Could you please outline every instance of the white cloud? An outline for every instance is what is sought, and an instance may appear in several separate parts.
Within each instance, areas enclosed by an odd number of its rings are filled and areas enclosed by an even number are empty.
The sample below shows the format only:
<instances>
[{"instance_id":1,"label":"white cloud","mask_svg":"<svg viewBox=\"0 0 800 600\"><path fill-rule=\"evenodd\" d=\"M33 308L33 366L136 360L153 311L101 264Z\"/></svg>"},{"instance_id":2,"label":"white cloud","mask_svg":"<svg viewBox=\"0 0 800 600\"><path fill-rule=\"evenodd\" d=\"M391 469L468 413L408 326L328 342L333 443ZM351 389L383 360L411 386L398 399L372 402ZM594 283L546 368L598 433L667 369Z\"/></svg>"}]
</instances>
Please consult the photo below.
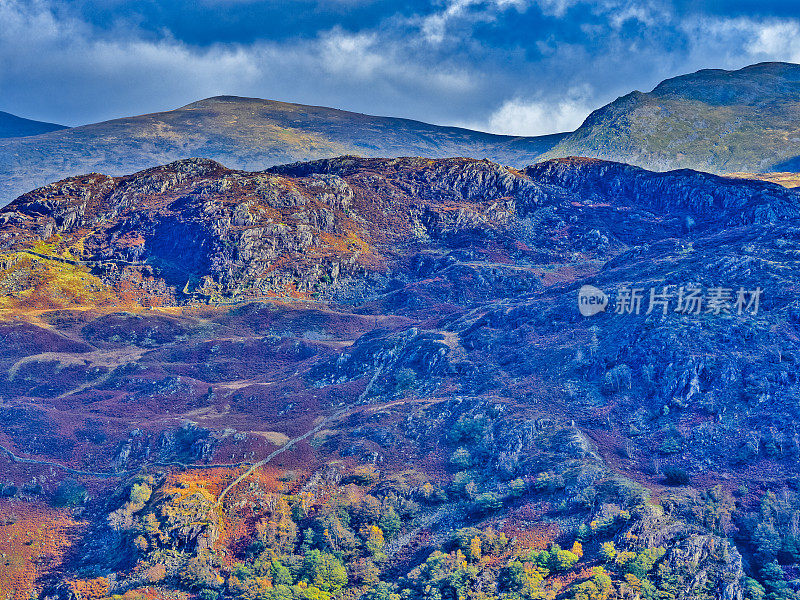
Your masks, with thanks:
<instances>
[{"instance_id":1,"label":"white cloud","mask_svg":"<svg viewBox=\"0 0 800 600\"><path fill-rule=\"evenodd\" d=\"M526 11L530 4L530 0L447 0L443 10L435 12L420 18L411 19L410 23L418 23L420 32L425 40L430 44L437 45L442 43L447 38L454 23L465 21L472 24L494 21L499 13L513 8L520 12ZM554 4L560 5L572 0L538 0L546 5Z\"/></svg>"},{"instance_id":2,"label":"white cloud","mask_svg":"<svg viewBox=\"0 0 800 600\"><path fill-rule=\"evenodd\" d=\"M426 87L432 91L465 93L474 87L474 83L469 73L462 69L423 64L409 59L403 54L407 49L394 43L388 43L374 33L349 33L337 27L332 30L322 33L315 43L298 43L295 49L296 53L319 57L321 68L331 76L344 77L350 80L374 81L379 80L401 87L414 85ZM271 45L273 52L280 53L283 47Z\"/></svg>"},{"instance_id":3,"label":"white cloud","mask_svg":"<svg viewBox=\"0 0 800 600\"><path fill-rule=\"evenodd\" d=\"M753 38L746 48L751 55L768 57L774 60L783 60L793 62L800 62L800 23L795 20L767 22L755 25L752 29L753 33Z\"/></svg>"},{"instance_id":4,"label":"white cloud","mask_svg":"<svg viewBox=\"0 0 800 600\"><path fill-rule=\"evenodd\" d=\"M474 90L474 77L467 69L451 64L415 60L414 49L401 40L383 38L374 32L350 33L336 26L311 38L297 38L282 42L262 40L249 44L219 44L203 48L193 47L165 34L159 39L146 38L133 31L110 36L75 18L56 18L47 1L23 2L15 0L0 0L0 87L5 111L18 93L17 103L25 106L23 115L80 125L57 113L84 115L85 122L176 107L201 98L223 94L246 95L342 107L342 97L354 102L348 108L370 112L387 111L380 99L420 101L420 90L425 90L429 100L442 101ZM30 91L44 89L58 91L44 96Z\"/></svg>"},{"instance_id":5,"label":"white cloud","mask_svg":"<svg viewBox=\"0 0 800 600\"><path fill-rule=\"evenodd\" d=\"M610 23L614 28L619 29L625 24L630 21L634 21L646 26L651 26L655 24L656 20L654 15L647 7L641 6L629 6L614 12L610 15Z\"/></svg>"},{"instance_id":6,"label":"white cloud","mask_svg":"<svg viewBox=\"0 0 800 600\"><path fill-rule=\"evenodd\" d=\"M331 74L346 74L353 77L364 78L372 77L378 72L387 67L388 59L375 49L376 35L364 33L358 34L349 34L337 28L320 39L320 57L324 67Z\"/></svg>"},{"instance_id":7,"label":"white cloud","mask_svg":"<svg viewBox=\"0 0 800 600\"><path fill-rule=\"evenodd\" d=\"M537 0L536 2L543 14L560 18L564 16L569 8L579 3L580 0Z\"/></svg>"},{"instance_id":8,"label":"white cloud","mask_svg":"<svg viewBox=\"0 0 800 600\"><path fill-rule=\"evenodd\" d=\"M575 130L595 107L592 101L589 89L572 89L564 98L553 100L528 100L517 98L505 101L500 107L491 114L486 122L471 123L465 126L493 133L513 135L528 135L533 136Z\"/></svg>"},{"instance_id":9,"label":"white cloud","mask_svg":"<svg viewBox=\"0 0 800 600\"><path fill-rule=\"evenodd\" d=\"M752 17L706 18L684 21L681 26L690 38L693 48L693 52L701 57L713 50L726 64L713 66L727 66L734 62L741 66L759 61L771 61L800 62L800 20L792 18L756 18Z\"/></svg>"}]
</instances>

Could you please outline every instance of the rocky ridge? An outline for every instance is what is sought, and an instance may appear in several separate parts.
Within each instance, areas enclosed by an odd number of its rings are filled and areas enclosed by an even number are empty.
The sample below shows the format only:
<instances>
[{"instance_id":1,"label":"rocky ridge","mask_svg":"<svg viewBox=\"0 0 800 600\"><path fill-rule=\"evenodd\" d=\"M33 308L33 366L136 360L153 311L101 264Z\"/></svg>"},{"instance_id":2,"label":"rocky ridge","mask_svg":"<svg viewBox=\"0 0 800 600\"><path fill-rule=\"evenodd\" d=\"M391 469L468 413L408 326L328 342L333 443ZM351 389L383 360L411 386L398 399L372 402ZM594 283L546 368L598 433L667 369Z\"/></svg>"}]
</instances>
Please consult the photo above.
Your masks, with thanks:
<instances>
[{"instance_id":1,"label":"rocky ridge","mask_svg":"<svg viewBox=\"0 0 800 600\"><path fill-rule=\"evenodd\" d=\"M16 453L126 478L109 497L88 506L92 528L68 568L113 577L113 593L135 589L154 573L163 573L162 585L185 586L188 572L208 590L245 597L234 558L257 570L271 551L301 573L302 552L324 548L363 562L355 523L369 522L360 497L373 495L377 506L396 511L402 531L378 573L399 590L451 589L444 579L427 580L439 548L481 570L470 585L475 593L513 593L506 578L516 559L530 575L537 559L548 571L537 590L557 595L563 583L580 585L602 561L621 596L657 589L665 598L756 598L759 589L783 594L800 559L793 537L800 445L795 416L798 404L800 200L796 192L765 182L730 179L689 171L661 173L594 159L559 159L520 170L469 159L368 159L341 157L247 173L203 159L186 160L123 177L91 175L65 180L23 195L0 213L3 316L0 364L3 392L1 442ZM649 292L689 286L762 289L760 310L680 311L647 311ZM623 287L642 289L642 310L580 315L576 301L579 288L588 282L616 297ZM275 456L217 507L213 499L251 464ZM576 551L545 559L527 540L537 534ZM267 549L257 556L225 533L236 530ZM475 535L485 545L486 561L469 552ZM44 473L37 481L58 491L56 475ZM503 529L506 547L486 527ZM362 574L348 574L363 589Z\"/></svg>"}]
</instances>

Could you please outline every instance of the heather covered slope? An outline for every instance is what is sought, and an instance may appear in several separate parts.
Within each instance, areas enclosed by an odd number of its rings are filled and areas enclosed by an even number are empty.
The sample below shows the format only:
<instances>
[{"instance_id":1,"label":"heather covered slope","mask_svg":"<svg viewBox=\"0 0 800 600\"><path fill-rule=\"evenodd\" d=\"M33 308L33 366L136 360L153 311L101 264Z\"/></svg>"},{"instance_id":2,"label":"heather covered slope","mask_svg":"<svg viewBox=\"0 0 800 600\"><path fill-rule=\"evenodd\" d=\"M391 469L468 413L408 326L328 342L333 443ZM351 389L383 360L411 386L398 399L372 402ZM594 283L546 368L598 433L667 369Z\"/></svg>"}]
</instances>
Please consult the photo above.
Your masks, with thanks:
<instances>
[{"instance_id":1,"label":"heather covered slope","mask_svg":"<svg viewBox=\"0 0 800 600\"><path fill-rule=\"evenodd\" d=\"M11 559L0 565L0 581L27 581L53 598L92 588L99 594L202 593L201 597L264 598L578 598L793 598L798 564L798 438L800 195L774 184L687 171L660 173L594 159L559 159L517 171L486 161L340 158L277 167L261 174L228 170L209 160L181 161L124 177L91 176L68 179L25 194L0 212L2 312L0 443L5 449L0 550ZM764 290L759 310L674 311L647 312L580 316L576 293L588 282L612 294L622 287L663 290L663 286ZM53 519L72 519L72 538L19 532L32 510Z\"/></svg>"},{"instance_id":2,"label":"heather covered slope","mask_svg":"<svg viewBox=\"0 0 800 600\"><path fill-rule=\"evenodd\" d=\"M120 175L180 159L199 156L216 160L232 168L258 170L277 164L349 154L368 156L422 156L435 157L468 156L519 165L529 163L560 139L560 134L535 138L494 135L455 127L442 127L405 119L372 116L333 109L250 98L220 96L196 102L175 110L114 120L51 133L28 140L0 140L0 206L23 192L69 175L97 172Z\"/></svg>"},{"instance_id":3,"label":"heather covered slope","mask_svg":"<svg viewBox=\"0 0 800 600\"><path fill-rule=\"evenodd\" d=\"M72 265L95 266L112 285L141 283L140 302L174 303L203 298L230 301L279 296L364 301L412 278L414 263L422 254L433 257L460 244L489 243L510 258L490 262L574 263L577 252L586 261L608 259L610 252L687 233L721 231L732 226L777 223L798 217L797 193L766 182L727 179L690 171L660 174L621 164L584 159L560 159L518 171L486 161L461 160L341 158L279 167L260 173L230 171L210 160L192 159L118 178L97 174L65 180L21 196L0 213L4 226L2 247L13 253L48 244Z\"/></svg>"},{"instance_id":4,"label":"heather covered slope","mask_svg":"<svg viewBox=\"0 0 800 600\"><path fill-rule=\"evenodd\" d=\"M782 171L797 171L800 152L798 122L800 118L800 65L785 63L761 63L735 71L708 69L666 80L647 93L634 91L593 112L580 127L544 154L543 158L571 155L586 156L620 161L658 170L689 168L716 173Z\"/></svg>"}]
</instances>

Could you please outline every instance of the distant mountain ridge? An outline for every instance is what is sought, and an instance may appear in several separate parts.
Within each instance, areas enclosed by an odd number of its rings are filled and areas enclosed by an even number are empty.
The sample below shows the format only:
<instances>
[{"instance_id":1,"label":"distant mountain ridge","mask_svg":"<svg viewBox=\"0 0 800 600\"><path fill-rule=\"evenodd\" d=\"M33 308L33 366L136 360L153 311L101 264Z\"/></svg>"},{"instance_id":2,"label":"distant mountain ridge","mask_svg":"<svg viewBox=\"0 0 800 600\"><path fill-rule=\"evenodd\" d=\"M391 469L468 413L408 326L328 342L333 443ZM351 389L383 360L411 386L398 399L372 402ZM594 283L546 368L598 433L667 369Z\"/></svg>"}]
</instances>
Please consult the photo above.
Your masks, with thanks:
<instances>
[{"instance_id":1,"label":"distant mountain ridge","mask_svg":"<svg viewBox=\"0 0 800 600\"><path fill-rule=\"evenodd\" d=\"M739 172L754 173L800 171L800 65L785 63L760 63L736 71L706 70L665 80L648 93L634 91L593 112L575 132L533 137L498 135L461 128L439 126L407 119L374 116L330 108L231 96L219 96L195 102L175 110L130 117L44 133L35 137L0 138L0 207L26 191L69 176L93 172L121 175L191 157L209 158L233 169L256 171L283 164L352 155L367 157L420 156L430 158L466 157L486 159L520 168L546 159L580 156L623 162L658 171L687 168L719 174Z\"/></svg>"},{"instance_id":2,"label":"distant mountain ridge","mask_svg":"<svg viewBox=\"0 0 800 600\"><path fill-rule=\"evenodd\" d=\"M251 98L220 96L196 102L175 110L113 120L45 134L33 139L0 140L0 206L29 190L70 175L97 172L120 175L190 157L212 158L233 169L260 170L279 164L351 154L370 157L415 155L436 158L463 156L486 158L509 164L529 164L561 139L562 134L537 137L520 137L492 134L454 127L443 127L406 119L373 116L341 110Z\"/></svg>"},{"instance_id":3,"label":"distant mountain ridge","mask_svg":"<svg viewBox=\"0 0 800 600\"><path fill-rule=\"evenodd\" d=\"M800 65L787 63L760 63L734 71L708 69L666 80L647 93L634 91L593 112L576 131L566 136L540 158L552 158L575 155L625 162L653 170L688 168L715 173L789 171L800 170Z\"/></svg>"},{"instance_id":4,"label":"distant mountain ridge","mask_svg":"<svg viewBox=\"0 0 800 600\"><path fill-rule=\"evenodd\" d=\"M44 133L65 129L68 127L62 125L23 118L6 112L0 111L0 138L11 138L38 135Z\"/></svg>"}]
</instances>

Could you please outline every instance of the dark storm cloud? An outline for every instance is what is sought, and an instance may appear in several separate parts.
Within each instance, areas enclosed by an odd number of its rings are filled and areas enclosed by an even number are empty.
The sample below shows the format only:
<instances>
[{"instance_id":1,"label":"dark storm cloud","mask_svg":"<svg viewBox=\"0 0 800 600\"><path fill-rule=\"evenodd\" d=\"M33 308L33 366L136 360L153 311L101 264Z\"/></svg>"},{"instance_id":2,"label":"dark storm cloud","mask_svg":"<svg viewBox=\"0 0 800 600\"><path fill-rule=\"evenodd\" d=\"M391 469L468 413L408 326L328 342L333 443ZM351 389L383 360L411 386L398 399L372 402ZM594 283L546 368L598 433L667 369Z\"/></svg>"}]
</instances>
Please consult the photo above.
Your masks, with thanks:
<instances>
[{"instance_id":1,"label":"dark storm cloud","mask_svg":"<svg viewBox=\"0 0 800 600\"><path fill-rule=\"evenodd\" d=\"M622 0L441 0L436 2L368 0L318 0L268 1L244 0L156 1L78 0L73 2L0 0L0 109L34 118L73 124L173 108L210 95L235 94L330 106L377 114L390 114L445 124L460 124L499 132L542 133L576 127L590 110L634 89L648 90L664 78L702 68L736 68L762 60L799 60L800 14L787 2Z\"/></svg>"}]
</instances>

